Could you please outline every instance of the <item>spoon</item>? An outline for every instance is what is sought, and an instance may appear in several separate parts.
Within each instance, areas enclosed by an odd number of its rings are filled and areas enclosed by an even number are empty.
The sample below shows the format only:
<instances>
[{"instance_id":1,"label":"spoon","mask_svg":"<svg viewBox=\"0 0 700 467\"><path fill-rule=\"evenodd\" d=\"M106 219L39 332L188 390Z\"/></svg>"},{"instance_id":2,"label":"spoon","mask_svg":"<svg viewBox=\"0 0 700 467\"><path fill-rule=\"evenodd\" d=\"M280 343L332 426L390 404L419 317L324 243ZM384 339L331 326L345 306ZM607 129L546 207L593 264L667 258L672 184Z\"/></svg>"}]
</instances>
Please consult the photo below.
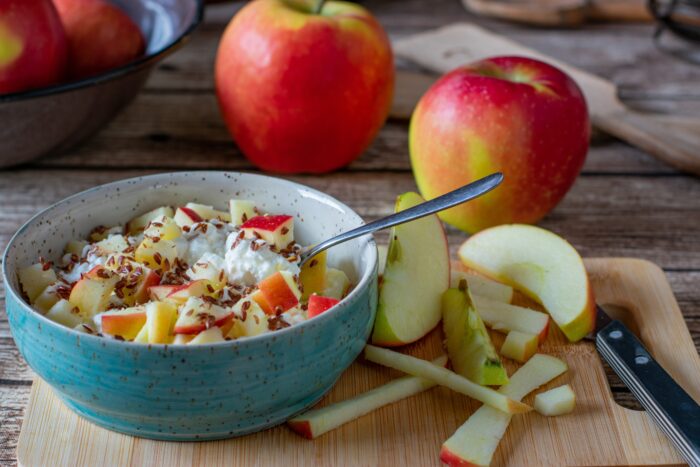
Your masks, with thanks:
<instances>
[{"instance_id":1,"label":"spoon","mask_svg":"<svg viewBox=\"0 0 700 467\"><path fill-rule=\"evenodd\" d=\"M490 191L499 185L503 179L503 174L497 172L436 198L413 207L374 221L334 237L323 242L307 248L301 253L300 266L319 253L329 248L352 239L427 216L455 206L478 197Z\"/></svg>"}]
</instances>

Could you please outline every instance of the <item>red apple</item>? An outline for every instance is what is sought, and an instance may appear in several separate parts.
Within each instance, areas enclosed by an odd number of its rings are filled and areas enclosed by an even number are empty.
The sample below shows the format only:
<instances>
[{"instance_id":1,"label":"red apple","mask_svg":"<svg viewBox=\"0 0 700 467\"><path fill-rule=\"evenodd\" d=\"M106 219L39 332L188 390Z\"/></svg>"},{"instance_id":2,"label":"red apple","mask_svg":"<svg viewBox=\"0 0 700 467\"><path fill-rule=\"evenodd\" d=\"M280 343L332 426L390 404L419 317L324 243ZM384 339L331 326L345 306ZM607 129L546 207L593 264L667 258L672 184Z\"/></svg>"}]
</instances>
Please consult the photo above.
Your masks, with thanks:
<instances>
[{"instance_id":1,"label":"red apple","mask_svg":"<svg viewBox=\"0 0 700 467\"><path fill-rule=\"evenodd\" d=\"M268 314L275 314L277 311L284 312L292 308L298 304L301 297L301 293L292 274L287 271L279 271L259 282L259 298L254 297L263 310Z\"/></svg>"},{"instance_id":2,"label":"red apple","mask_svg":"<svg viewBox=\"0 0 700 467\"><path fill-rule=\"evenodd\" d=\"M293 221L293 217L288 215L272 215L270 216L256 216L248 220L241 225L241 229L244 231L246 238L253 238L258 237L275 246L280 249L286 248L290 243L294 241Z\"/></svg>"},{"instance_id":3,"label":"red apple","mask_svg":"<svg viewBox=\"0 0 700 467\"><path fill-rule=\"evenodd\" d=\"M125 65L143 54L145 49L144 37L138 26L119 8L104 0L54 0L68 38L69 58L69 73L72 78L81 78L95 75Z\"/></svg>"},{"instance_id":4,"label":"red apple","mask_svg":"<svg viewBox=\"0 0 700 467\"><path fill-rule=\"evenodd\" d=\"M436 82L421 99L412 117L409 133L411 162L418 187L425 198L431 199L496 171L504 172L505 180L501 187L478 199L444 211L439 214L445 222L472 233L490 226L506 223L534 223L543 217L561 200L572 185L583 165L589 142L589 120L584 96L574 81L559 69L537 60L521 57L495 57L461 67L449 73Z\"/></svg>"},{"instance_id":5,"label":"red apple","mask_svg":"<svg viewBox=\"0 0 700 467\"><path fill-rule=\"evenodd\" d=\"M199 298L191 297L185 304L180 311L173 332L176 334L196 334L214 326L225 326L233 317L233 311L205 301Z\"/></svg>"},{"instance_id":6,"label":"red apple","mask_svg":"<svg viewBox=\"0 0 700 467\"><path fill-rule=\"evenodd\" d=\"M299 4L293 5L291 0L259 0L246 4L229 24L220 43L215 68L216 89L220 108L228 128L242 151L253 163L266 170L287 173L309 172L316 173L326 172L347 165L364 151L385 121L391 102L394 80L393 58L388 38L376 19L363 7L351 3L330 1L322 5L320 13L313 12L311 7Z\"/></svg>"},{"instance_id":7,"label":"red apple","mask_svg":"<svg viewBox=\"0 0 700 467\"><path fill-rule=\"evenodd\" d=\"M309 297L308 304L308 311L307 309L308 318L311 318L320 314L326 311L334 306L339 303L339 300L334 298L321 296L313 294Z\"/></svg>"},{"instance_id":8,"label":"red apple","mask_svg":"<svg viewBox=\"0 0 700 467\"><path fill-rule=\"evenodd\" d=\"M196 223L202 222L204 219L192 209L187 207L178 207L175 212L174 220L179 227L189 226Z\"/></svg>"},{"instance_id":9,"label":"red apple","mask_svg":"<svg viewBox=\"0 0 700 467\"><path fill-rule=\"evenodd\" d=\"M65 33L55 8L50 0L5 0L0 3L0 93L11 93L55 84L64 77L67 58L67 45Z\"/></svg>"},{"instance_id":10,"label":"red apple","mask_svg":"<svg viewBox=\"0 0 700 467\"><path fill-rule=\"evenodd\" d=\"M113 336L120 336L128 340L133 340L146 322L146 312L144 307L135 307L123 310L104 312L101 316L102 331Z\"/></svg>"}]
</instances>

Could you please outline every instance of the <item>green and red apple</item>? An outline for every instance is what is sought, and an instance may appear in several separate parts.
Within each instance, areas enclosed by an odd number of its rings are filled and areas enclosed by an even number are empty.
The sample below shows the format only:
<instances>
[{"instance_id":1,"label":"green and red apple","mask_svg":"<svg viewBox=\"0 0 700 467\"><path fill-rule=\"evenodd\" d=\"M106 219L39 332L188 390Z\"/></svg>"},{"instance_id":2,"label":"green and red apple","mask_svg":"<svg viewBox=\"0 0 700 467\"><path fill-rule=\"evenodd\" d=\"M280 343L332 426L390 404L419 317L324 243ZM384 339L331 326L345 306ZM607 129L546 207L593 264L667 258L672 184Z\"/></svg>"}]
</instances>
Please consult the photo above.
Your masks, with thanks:
<instances>
[{"instance_id":1,"label":"green and red apple","mask_svg":"<svg viewBox=\"0 0 700 467\"><path fill-rule=\"evenodd\" d=\"M332 1L315 3L290 0L258 0L249 3L238 12L226 29L219 46L215 70L216 88L220 108L227 126L241 150L253 163L262 169L281 173L326 172L345 166L359 156L370 143L386 119L391 104L394 82L394 63L389 39L377 20L363 7L349 2Z\"/></svg>"},{"instance_id":2,"label":"green and red apple","mask_svg":"<svg viewBox=\"0 0 700 467\"><path fill-rule=\"evenodd\" d=\"M507 223L534 223L547 214L566 194L583 166L589 143L589 119L584 96L574 81L559 69L537 60L521 57L494 57L461 67L445 75L432 86L421 99L412 116L409 133L409 143L412 167L419 190L426 199L434 198L494 172L502 172L506 178L500 188L477 199L442 212L440 216L446 222L462 230L473 233L491 226Z\"/></svg>"}]
</instances>

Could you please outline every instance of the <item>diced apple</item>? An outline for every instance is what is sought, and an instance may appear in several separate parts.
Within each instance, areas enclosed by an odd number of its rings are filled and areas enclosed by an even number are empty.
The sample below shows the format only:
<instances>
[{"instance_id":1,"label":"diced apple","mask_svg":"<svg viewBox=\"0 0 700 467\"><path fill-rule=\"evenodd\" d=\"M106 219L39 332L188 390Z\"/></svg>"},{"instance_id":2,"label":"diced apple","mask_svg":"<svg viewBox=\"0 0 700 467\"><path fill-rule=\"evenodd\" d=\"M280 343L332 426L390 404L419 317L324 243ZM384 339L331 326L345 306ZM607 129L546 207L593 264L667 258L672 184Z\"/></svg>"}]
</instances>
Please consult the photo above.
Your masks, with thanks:
<instances>
[{"instance_id":1,"label":"diced apple","mask_svg":"<svg viewBox=\"0 0 700 467\"><path fill-rule=\"evenodd\" d=\"M135 254L136 261L161 274L170 270L175 264L177 257L177 248L174 242L167 240L153 241L155 240L147 237L146 236L136 249Z\"/></svg>"},{"instance_id":2,"label":"diced apple","mask_svg":"<svg viewBox=\"0 0 700 467\"><path fill-rule=\"evenodd\" d=\"M464 289L448 289L442 296L443 331L446 337L445 341L449 357L453 367L457 373L474 382L481 385L501 385L508 382L508 376L495 349L482 320L474 309L468 290Z\"/></svg>"},{"instance_id":3,"label":"diced apple","mask_svg":"<svg viewBox=\"0 0 700 467\"><path fill-rule=\"evenodd\" d=\"M195 338L195 335L185 334L176 334L173 340L172 344L184 345L187 344Z\"/></svg>"},{"instance_id":4,"label":"diced apple","mask_svg":"<svg viewBox=\"0 0 700 467\"><path fill-rule=\"evenodd\" d=\"M458 288L461 280L466 280L470 291L474 295L481 296L496 301L506 303L510 303L514 292L511 286L489 279L483 276L462 271L453 271L451 273L451 288Z\"/></svg>"},{"instance_id":5,"label":"diced apple","mask_svg":"<svg viewBox=\"0 0 700 467\"><path fill-rule=\"evenodd\" d=\"M149 343L148 336L148 323L144 324L139 332L134 339L133 342L145 344Z\"/></svg>"},{"instance_id":6,"label":"diced apple","mask_svg":"<svg viewBox=\"0 0 700 467\"><path fill-rule=\"evenodd\" d=\"M111 235L116 235L124 233L122 227L118 226L109 227L103 226L97 226L92 230L88 236L88 240L93 243L98 242L107 238Z\"/></svg>"},{"instance_id":7,"label":"diced apple","mask_svg":"<svg viewBox=\"0 0 700 467\"><path fill-rule=\"evenodd\" d=\"M574 410L576 397L570 385L566 384L536 395L534 401L534 407L537 412L546 416L558 416L570 413Z\"/></svg>"},{"instance_id":8,"label":"diced apple","mask_svg":"<svg viewBox=\"0 0 700 467\"><path fill-rule=\"evenodd\" d=\"M213 286L206 280L197 280L176 287L167 295L166 299L180 303L184 303L191 297L213 296L217 293Z\"/></svg>"},{"instance_id":9,"label":"diced apple","mask_svg":"<svg viewBox=\"0 0 700 467\"><path fill-rule=\"evenodd\" d=\"M113 291L116 283L119 279L117 275L102 266L96 266L82 277L72 288L69 298L69 302L74 306L78 307L83 318L90 319L96 314L106 309Z\"/></svg>"},{"instance_id":10,"label":"diced apple","mask_svg":"<svg viewBox=\"0 0 700 467\"><path fill-rule=\"evenodd\" d=\"M441 295L449 287L450 275L450 265L448 245L442 224L437 215L431 215L420 219L393 227L390 234L390 242L385 270L379 289L379 302L371 342L383 346L397 346L416 341L425 335L437 325L441 317ZM399 212L425 202L417 193L409 192L399 196L396 203L395 211Z\"/></svg>"},{"instance_id":11,"label":"diced apple","mask_svg":"<svg viewBox=\"0 0 700 467\"><path fill-rule=\"evenodd\" d=\"M66 244L65 252L69 254L73 254L79 257L83 257L82 256L83 251L85 247L90 244L86 241L80 240L72 240Z\"/></svg>"},{"instance_id":12,"label":"diced apple","mask_svg":"<svg viewBox=\"0 0 700 467\"><path fill-rule=\"evenodd\" d=\"M339 303L339 300L334 298L329 297L325 297L314 294L309 298L308 302L307 317L311 318L320 314L326 311L334 306Z\"/></svg>"},{"instance_id":13,"label":"diced apple","mask_svg":"<svg viewBox=\"0 0 700 467\"><path fill-rule=\"evenodd\" d=\"M204 220L218 219L225 222L231 222L231 215L227 212L216 210L212 206L189 202L185 207L190 209L199 215Z\"/></svg>"},{"instance_id":14,"label":"diced apple","mask_svg":"<svg viewBox=\"0 0 700 467\"><path fill-rule=\"evenodd\" d=\"M208 302L196 297L190 297L181 309L174 327L174 333L179 334L197 334L205 330L215 326L220 326L233 318L233 311Z\"/></svg>"},{"instance_id":15,"label":"diced apple","mask_svg":"<svg viewBox=\"0 0 700 467\"><path fill-rule=\"evenodd\" d=\"M83 319L80 315L79 309L65 299L61 299L53 305L45 315L47 318L62 325L72 328L83 323Z\"/></svg>"},{"instance_id":16,"label":"diced apple","mask_svg":"<svg viewBox=\"0 0 700 467\"><path fill-rule=\"evenodd\" d=\"M44 313L48 312L51 307L62 298L58 295L57 288L61 285L57 284L52 284L44 289L36 298L32 304L35 308Z\"/></svg>"},{"instance_id":17,"label":"diced apple","mask_svg":"<svg viewBox=\"0 0 700 467\"><path fill-rule=\"evenodd\" d=\"M115 293L120 300L127 306L131 306L143 303L149 300L149 289L159 284L161 279L159 275L153 270L123 255L110 255L105 263L105 267L119 275L120 279L115 285Z\"/></svg>"},{"instance_id":18,"label":"diced apple","mask_svg":"<svg viewBox=\"0 0 700 467\"><path fill-rule=\"evenodd\" d=\"M232 327L226 337L237 338L262 334L269 332L268 321L267 315L254 300L247 299L242 299L234 305L233 309L236 317Z\"/></svg>"},{"instance_id":19,"label":"diced apple","mask_svg":"<svg viewBox=\"0 0 700 467\"><path fill-rule=\"evenodd\" d=\"M510 422L512 415L485 405L471 415L467 421L442 445L440 456L442 462L450 466L488 466L491 462L494 453ZM509 383L499 389L499 393L512 399L519 401L529 393L552 380L566 371L568 366L562 361L549 355L536 354L510 377Z\"/></svg>"},{"instance_id":20,"label":"diced apple","mask_svg":"<svg viewBox=\"0 0 700 467\"><path fill-rule=\"evenodd\" d=\"M509 413L522 413L531 410L530 406L525 405L489 388L475 383L445 368L434 365L430 362L397 352L367 344L364 354L367 360L416 376L424 378L485 403L499 410Z\"/></svg>"},{"instance_id":21,"label":"diced apple","mask_svg":"<svg viewBox=\"0 0 700 467\"><path fill-rule=\"evenodd\" d=\"M244 223L240 226L247 238L254 238L259 237L280 250L285 249L288 245L294 241L294 220L292 216L286 215L268 215L264 216L255 216Z\"/></svg>"},{"instance_id":22,"label":"diced apple","mask_svg":"<svg viewBox=\"0 0 700 467\"><path fill-rule=\"evenodd\" d=\"M191 209L186 207L178 207L175 212L174 216L174 220L180 228L188 227L196 223L202 222L204 219Z\"/></svg>"},{"instance_id":23,"label":"diced apple","mask_svg":"<svg viewBox=\"0 0 700 467\"><path fill-rule=\"evenodd\" d=\"M148 224L153 220L164 216L172 218L174 214L173 208L166 206L163 207L160 207L134 218L129 221L126 225L126 230L129 235L133 235L145 229Z\"/></svg>"},{"instance_id":24,"label":"diced apple","mask_svg":"<svg viewBox=\"0 0 700 467\"><path fill-rule=\"evenodd\" d=\"M161 301L165 300L172 292L176 290L180 286L172 285L156 285L148 287L148 297L150 300Z\"/></svg>"},{"instance_id":25,"label":"diced apple","mask_svg":"<svg viewBox=\"0 0 700 467\"><path fill-rule=\"evenodd\" d=\"M477 311L485 323L494 330L502 332L517 331L537 335L541 343L546 339L548 332L550 319L547 314L526 308L492 300L478 295L474 295L473 300Z\"/></svg>"},{"instance_id":26,"label":"diced apple","mask_svg":"<svg viewBox=\"0 0 700 467\"><path fill-rule=\"evenodd\" d=\"M36 263L30 266L20 269L18 273L19 279L23 290L32 303L46 287L56 282L57 281L57 277L54 271L49 264Z\"/></svg>"},{"instance_id":27,"label":"diced apple","mask_svg":"<svg viewBox=\"0 0 700 467\"><path fill-rule=\"evenodd\" d=\"M514 286L542 304L570 341L577 341L593 330L595 319L595 303L592 291L583 262L577 251L567 241L553 233L541 228L528 225L513 224L498 226L484 230L471 237L460 247L459 256L466 266L481 273Z\"/></svg>"},{"instance_id":28,"label":"diced apple","mask_svg":"<svg viewBox=\"0 0 700 467\"><path fill-rule=\"evenodd\" d=\"M188 345L197 345L214 343L218 342L222 342L225 340L223 336L220 328L215 326L206 330L202 331L198 334L192 340L188 342Z\"/></svg>"},{"instance_id":29,"label":"diced apple","mask_svg":"<svg viewBox=\"0 0 700 467\"><path fill-rule=\"evenodd\" d=\"M230 199L229 204L230 222L235 225L240 225L244 223L248 220L256 216L255 204L250 200Z\"/></svg>"},{"instance_id":30,"label":"diced apple","mask_svg":"<svg viewBox=\"0 0 700 467\"><path fill-rule=\"evenodd\" d=\"M350 281L347 275L341 270L333 268L327 268L326 275L326 285L325 289L321 295L341 300L346 295L350 288Z\"/></svg>"},{"instance_id":31,"label":"diced apple","mask_svg":"<svg viewBox=\"0 0 700 467\"><path fill-rule=\"evenodd\" d=\"M105 312L100 315L101 321L102 331L107 334L114 336L120 336L127 340L133 340L138 334L146 322L146 313L144 305L125 309Z\"/></svg>"},{"instance_id":32,"label":"diced apple","mask_svg":"<svg viewBox=\"0 0 700 467\"><path fill-rule=\"evenodd\" d=\"M171 217L163 216L151 220L144 231L144 236L154 238L159 238L162 240L173 240L179 238L181 235L181 229Z\"/></svg>"},{"instance_id":33,"label":"diced apple","mask_svg":"<svg viewBox=\"0 0 700 467\"><path fill-rule=\"evenodd\" d=\"M146 315L147 319L146 323L148 336L148 343L155 344L165 344L171 341L172 328L177 318L177 309L173 304L166 302L150 302L146 304Z\"/></svg>"},{"instance_id":34,"label":"diced apple","mask_svg":"<svg viewBox=\"0 0 700 467\"><path fill-rule=\"evenodd\" d=\"M213 253L206 253L194 264L193 264L187 272L188 277L192 280L206 280L217 290L221 289L226 283L226 275L223 268L224 264L224 259Z\"/></svg>"},{"instance_id":35,"label":"diced apple","mask_svg":"<svg viewBox=\"0 0 700 467\"><path fill-rule=\"evenodd\" d=\"M327 263L327 251L323 251L302 265L299 278L302 286L302 300L307 300L313 294L322 294L326 287Z\"/></svg>"},{"instance_id":36,"label":"diced apple","mask_svg":"<svg viewBox=\"0 0 700 467\"><path fill-rule=\"evenodd\" d=\"M505 340L501 348L501 354L506 357L517 361L521 363L525 362L537 352L538 344L538 336L534 334L524 333L517 331L510 331L507 335Z\"/></svg>"},{"instance_id":37,"label":"diced apple","mask_svg":"<svg viewBox=\"0 0 700 467\"><path fill-rule=\"evenodd\" d=\"M395 380L349 399L326 406L322 408L308 411L288 421L288 426L300 435L310 439L314 439L346 423L369 413L381 407L401 400L424 391L436 385L436 383L426 379L413 376L406 376ZM447 363L447 357L443 356L431 362L436 365L443 366Z\"/></svg>"},{"instance_id":38,"label":"diced apple","mask_svg":"<svg viewBox=\"0 0 700 467\"><path fill-rule=\"evenodd\" d=\"M129 244L124 236L120 234L115 235L110 235L106 238L96 243L96 245L102 252L107 253L121 253L129 247Z\"/></svg>"},{"instance_id":39,"label":"diced apple","mask_svg":"<svg viewBox=\"0 0 700 467\"><path fill-rule=\"evenodd\" d=\"M269 314L274 314L284 312L298 305L301 293L297 285L293 274L287 271L278 271L258 283L259 292L264 298L264 302L267 306L262 308Z\"/></svg>"}]
</instances>

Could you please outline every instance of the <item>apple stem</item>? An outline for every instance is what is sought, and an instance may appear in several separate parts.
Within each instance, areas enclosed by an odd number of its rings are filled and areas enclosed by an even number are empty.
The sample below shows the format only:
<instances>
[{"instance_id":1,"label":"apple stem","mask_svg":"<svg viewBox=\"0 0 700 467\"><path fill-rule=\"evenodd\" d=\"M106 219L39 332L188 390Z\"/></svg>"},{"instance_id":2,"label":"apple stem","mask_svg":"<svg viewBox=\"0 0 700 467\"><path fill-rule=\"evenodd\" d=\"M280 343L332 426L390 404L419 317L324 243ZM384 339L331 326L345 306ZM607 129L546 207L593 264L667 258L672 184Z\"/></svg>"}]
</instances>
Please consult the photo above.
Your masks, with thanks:
<instances>
[{"instance_id":1,"label":"apple stem","mask_svg":"<svg viewBox=\"0 0 700 467\"><path fill-rule=\"evenodd\" d=\"M327 0L317 0L315 5L313 9L313 14L320 14L326 1Z\"/></svg>"}]
</instances>

